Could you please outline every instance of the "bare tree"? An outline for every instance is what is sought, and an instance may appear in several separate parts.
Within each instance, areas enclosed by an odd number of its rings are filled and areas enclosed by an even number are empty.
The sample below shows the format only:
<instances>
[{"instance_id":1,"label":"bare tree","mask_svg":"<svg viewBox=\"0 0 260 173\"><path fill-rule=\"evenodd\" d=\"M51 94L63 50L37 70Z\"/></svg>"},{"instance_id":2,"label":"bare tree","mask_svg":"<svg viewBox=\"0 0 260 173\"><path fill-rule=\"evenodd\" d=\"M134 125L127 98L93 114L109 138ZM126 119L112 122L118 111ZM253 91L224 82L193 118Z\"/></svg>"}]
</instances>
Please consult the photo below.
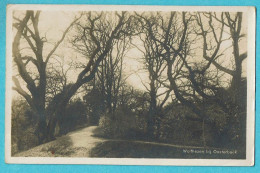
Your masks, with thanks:
<instances>
[{"instance_id":1,"label":"bare tree","mask_svg":"<svg viewBox=\"0 0 260 173\"><path fill-rule=\"evenodd\" d=\"M38 118L38 125L37 131L39 143L43 143L46 137L47 126L46 121L46 87L47 83L46 68L49 61L51 57L56 50L64 39L66 35L70 29L76 22L78 19L77 17L67 28L64 32L61 38L54 46L45 57L43 54L44 44L47 41L46 38L41 36L38 25L40 16L40 11L35 12L33 11L26 11L25 17L21 20L17 18L14 19L18 22L13 25L17 30L17 31L14 37L13 46L12 50L14 61L17 66L19 74L23 81L26 83L29 93L22 88L17 78L13 76L13 79L15 86L12 88L24 97ZM20 45L23 39L24 41L25 39L27 46L28 44L34 55L22 55ZM33 79L33 74L29 72L29 65L36 66L38 79Z\"/></svg>"},{"instance_id":2,"label":"bare tree","mask_svg":"<svg viewBox=\"0 0 260 173\"><path fill-rule=\"evenodd\" d=\"M67 104L71 98L83 84L89 82L93 79L101 61L106 58L113 46L113 42L116 40L126 36L126 35L130 35L131 29L130 25L131 17L125 12L120 13L122 14L115 13L113 23L112 18L108 19L104 13L94 13L90 12L85 14L81 21L77 23L77 33L74 38L72 43L74 46L88 61L79 74L75 83L69 85L63 90L58 107L54 113L48 125L49 127L49 136L53 139L53 134L57 121L61 119L60 115L63 115L64 108Z\"/></svg>"},{"instance_id":3,"label":"bare tree","mask_svg":"<svg viewBox=\"0 0 260 173\"><path fill-rule=\"evenodd\" d=\"M210 98L217 102L217 101L213 95L210 95L210 92L201 87L205 84L204 80L209 82L205 74L206 70L208 70L211 63L212 62L208 63L204 66L199 68L195 65L189 62L189 58L191 58L192 45L196 39L192 34L194 28L192 28L192 24L194 20L194 14L172 12L168 17L161 17L157 18L153 17L147 21L147 28L149 36L151 41L148 45L156 45L152 47L147 52L150 53L150 57L148 59L148 63L157 59L158 59L160 63L156 63L160 68L163 67L163 63L166 63L167 67L167 75L169 82L169 89L174 91L175 97L183 104L191 109L198 117L196 118L192 117L192 118L203 122L203 128L204 126L204 121L207 116L207 114L203 106L203 100L200 98ZM222 35L221 33L219 37L220 38L216 38L217 45L210 58L210 59L214 59L218 54L219 48L221 43ZM153 65L150 65L150 74L154 75L155 74ZM207 42L204 43L205 53L206 54L207 45ZM162 83L158 77L154 79L160 82L158 83ZM155 52L155 54L151 56L151 52ZM161 73L156 73L161 75L162 71ZM204 133L204 127L203 130Z\"/></svg>"},{"instance_id":4,"label":"bare tree","mask_svg":"<svg viewBox=\"0 0 260 173\"><path fill-rule=\"evenodd\" d=\"M239 48L238 43L240 36L239 36L241 29L242 14L238 13L236 14L234 19L231 19L229 13L220 13L220 20L214 13L197 13L190 15L190 26L185 20L185 16L183 19L183 24L184 26L182 38L179 43L183 43L178 45L178 49L172 48L173 58L167 58L168 70L167 74L170 81L171 86L175 93L176 98L184 104L188 106L200 117L197 118L203 121L203 132L204 146L206 145L205 138L205 121L208 121L210 114L212 108L205 107L205 105L214 105L220 108L226 116L227 122L229 124L236 124L235 114L239 114L243 109L238 110L241 104L241 101L230 101L230 96L234 100L242 100L240 99L235 99L243 93L238 86L242 86L241 73L242 75L242 62L246 57L246 53L239 55ZM221 50L221 46L223 42L231 38L223 38L223 32L229 32L225 30L225 26L228 26L230 35L233 42L233 52L235 60L235 70L229 69L218 62L218 59L224 56L226 50ZM192 48L194 44L200 44L202 45L196 52L202 51L202 55L205 61L199 63L191 62L193 53ZM178 75L182 81L172 77L172 70L177 67L173 63L178 57L185 68ZM232 75L232 79L231 88L225 87L220 81L224 74ZM197 41L193 42L191 36L194 30ZM239 122L243 124L245 119L240 119ZM234 138L234 135L229 137L231 142ZM235 93L230 95L230 90L232 94L232 87ZM193 31L189 31L189 28L193 28ZM191 25L194 20L196 24ZM234 85L235 80L238 84ZM179 85L182 83L184 84L183 86ZM226 128L226 130L230 130L230 128ZM183 90L181 88L185 86Z\"/></svg>"},{"instance_id":5,"label":"bare tree","mask_svg":"<svg viewBox=\"0 0 260 173\"><path fill-rule=\"evenodd\" d=\"M100 84L98 86L103 98L104 104L109 114L113 115L118 105L118 102L120 93L120 89L122 89L123 85L122 85L124 81L122 72L123 64L123 59L127 50L129 46L129 44L127 38L122 38L122 40L119 40L113 43L113 47L108 54L106 59L104 59L101 63L98 71L97 74L98 81L96 82Z\"/></svg>"},{"instance_id":6,"label":"bare tree","mask_svg":"<svg viewBox=\"0 0 260 173\"><path fill-rule=\"evenodd\" d=\"M212 64L218 71L214 73L220 73L220 71L232 77L232 81L230 85L229 85L232 91L232 97L233 101L237 106L242 107L241 102L241 93L243 93L240 88L243 84L243 81L241 77L242 73L242 63L247 56L247 53L240 54L239 49L239 41L243 36L241 33L242 13L231 14L229 13L221 13L220 17L217 16L216 13L197 13L196 18L197 23L199 27L200 32L195 33L202 37L203 47L202 49L203 53L203 58L208 61L205 66L199 70L188 70L192 73L199 73L204 75L208 69L212 74ZM225 50L221 52L220 49L222 43L228 40L232 40L233 57L234 67L229 68L225 66L217 61L224 55ZM196 87L196 91L202 96L206 98L210 98L208 93L199 91L199 85L209 89L216 95L219 88L225 88L216 82L214 83L203 84L198 81L192 75L193 80L192 81ZM230 35L230 38L223 38L223 31ZM219 23L219 28L213 25L213 23ZM203 15L207 22L203 21L201 15ZM228 109L223 105L221 105L223 109ZM211 99L215 98L216 102L217 97L211 97ZM208 52L213 52L210 56ZM218 33L217 30L221 30ZM215 41L215 44L211 43ZM217 76L216 79L220 79ZM233 16L233 20L231 16Z\"/></svg>"},{"instance_id":7,"label":"bare tree","mask_svg":"<svg viewBox=\"0 0 260 173\"><path fill-rule=\"evenodd\" d=\"M245 142L246 120L246 78L242 78L242 64L247 57L247 51L241 54L241 45L240 43L244 36L242 32L242 19L243 15L242 12L232 13L226 12L222 15L225 16L220 18L215 14L212 14L213 18L227 28L227 32L230 37L229 40L233 41L231 46L232 52L231 60L234 65L230 67L227 67L215 61L212 62L216 68L220 70L226 74L231 76L231 83L229 89L224 93L230 98L228 103L229 107L229 113L230 115L229 122L234 128L232 136L232 140L239 143L243 147L245 147Z\"/></svg>"},{"instance_id":8,"label":"bare tree","mask_svg":"<svg viewBox=\"0 0 260 173\"><path fill-rule=\"evenodd\" d=\"M39 144L54 138L54 130L58 121L62 117L64 109L68 103L70 99L82 85L92 80L96 72L100 62L104 59L109 52L113 44L112 44L114 40L119 39L125 34L123 31L129 22L129 18L125 12L116 15L114 22L109 21L105 18L103 13L93 15L91 12L84 15L85 16L80 22L78 17L70 24L63 34L61 39L55 44L52 50L48 53L46 57L43 56L44 44L46 40L41 35L38 27L40 12L26 11L25 17L21 20L18 19L18 23L13 25L17 28L17 32L14 38L13 45L13 53L14 61L17 65L20 76L27 85L30 94L23 90L17 78L13 77L15 85L16 86L12 88L24 97L35 112L35 114L39 117L38 132ZM55 104L55 109L51 112L49 112L49 121L46 120L46 85L47 77L46 68L49 61L53 54L64 39L71 27L75 24L80 25L81 22L86 23L82 30L78 30L78 34L83 34L87 39L89 45L85 47L87 50L87 54L84 54L88 60L86 64L79 74L75 83L67 84L60 93L58 93L53 101ZM35 55L33 56L23 56L20 52L20 43L24 38ZM39 82L32 78L26 67L30 63L35 65L39 74ZM75 45L79 40L75 39ZM104 28L105 26L109 28ZM32 27L30 27L32 23Z\"/></svg>"},{"instance_id":9,"label":"bare tree","mask_svg":"<svg viewBox=\"0 0 260 173\"><path fill-rule=\"evenodd\" d=\"M52 58L52 62L49 62L47 69L47 84L46 99L48 104L57 94L58 94L63 91L68 84L69 84L68 74L74 67L75 69L73 62L66 62L64 56L57 56L56 54L56 56Z\"/></svg>"},{"instance_id":10,"label":"bare tree","mask_svg":"<svg viewBox=\"0 0 260 173\"><path fill-rule=\"evenodd\" d=\"M224 13L225 19L224 17L220 18L218 18L216 14L214 14L214 18L225 26L226 26L229 31L228 33L230 36L231 41L232 39L233 59L234 65L231 69L224 66L215 61L212 62L218 69L232 76L232 80L231 87L233 91L232 97L237 106L238 106L243 110L244 105L241 105L241 95L243 92L241 88L243 84L242 73L242 65L243 61L247 58L247 52L241 53L240 50L241 46L239 46L241 40L244 36L244 34L242 34L242 12L232 13L226 12Z\"/></svg>"},{"instance_id":11,"label":"bare tree","mask_svg":"<svg viewBox=\"0 0 260 173\"><path fill-rule=\"evenodd\" d=\"M164 27L173 20L174 13L170 13L166 15L162 15L162 14L158 12L154 13L140 14L136 13L141 26L142 30L139 36L143 43L144 50L139 49L143 54L143 61L145 69L148 71L149 77L149 83L148 87L143 83L150 96L150 101L149 114L147 125L147 131L150 137L153 137L155 132L154 126L156 126L157 132L155 137L159 138L160 120L162 117L162 111L163 107L169 96L171 91L170 88L163 93L159 93L159 89L161 89L164 87L160 81L163 80L162 76L165 71L166 67L167 67L165 63L162 55L164 50L162 46L158 41L159 40L161 41L167 31L165 31ZM164 98L158 99L163 96ZM154 38L157 37L157 39Z\"/></svg>"}]
</instances>

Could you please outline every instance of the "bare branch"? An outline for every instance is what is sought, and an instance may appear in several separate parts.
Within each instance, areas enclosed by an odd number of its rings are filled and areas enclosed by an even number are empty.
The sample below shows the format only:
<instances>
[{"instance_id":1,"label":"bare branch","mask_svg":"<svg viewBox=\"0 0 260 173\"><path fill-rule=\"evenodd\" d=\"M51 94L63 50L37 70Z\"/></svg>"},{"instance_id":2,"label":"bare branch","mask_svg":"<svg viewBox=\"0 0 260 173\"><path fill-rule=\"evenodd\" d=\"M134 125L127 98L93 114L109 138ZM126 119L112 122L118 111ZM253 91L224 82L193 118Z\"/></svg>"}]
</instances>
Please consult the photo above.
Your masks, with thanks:
<instances>
[{"instance_id":1,"label":"bare branch","mask_svg":"<svg viewBox=\"0 0 260 173\"><path fill-rule=\"evenodd\" d=\"M61 38L55 45L49 53L46 58L45 63L46 64L47 64L50 58L59 46L63 41L66 35L72 26L80 19L82 15L81 16L75 19L74 20L67 28L63 33L62 37Z\"/></svg>"},{"instance_id":2,"label":"bare branch","mask_svg":"<svg viewBox=\"0 0 260 173\"><path fill-rule=\"evenodd\" d=\"M33 102L31 97L27 92L23 90L17 78L16 77L12 77L13 81L15 85L16 86L11 88L16 91L25 98L28 103L31 107L34 107Z\"/></svg>"}]
</instances>

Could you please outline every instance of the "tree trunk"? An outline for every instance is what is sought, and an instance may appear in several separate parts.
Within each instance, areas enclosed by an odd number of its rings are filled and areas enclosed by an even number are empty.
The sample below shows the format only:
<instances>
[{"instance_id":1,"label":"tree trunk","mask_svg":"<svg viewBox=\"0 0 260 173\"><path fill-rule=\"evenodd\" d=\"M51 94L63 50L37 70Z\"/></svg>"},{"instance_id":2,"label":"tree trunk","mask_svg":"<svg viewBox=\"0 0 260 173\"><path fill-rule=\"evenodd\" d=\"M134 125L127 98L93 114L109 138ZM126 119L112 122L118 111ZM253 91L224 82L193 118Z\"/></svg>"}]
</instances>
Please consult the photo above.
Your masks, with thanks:
<instances>
[{"instance_id":1,"label":"tree trunk","mask_svg":"<svg viewBox=\"0 0 260 173\"><path fill-rule=\"evenodd\" d=\"M51 141L55 139L54 135L55 129L57 123L57 119L54 115L49 121L48 125L47 130L46 142Z\"/></svg>"},{"instance_id":2,"label":"tree trunk","mask_svg":"<svg viewBox=\"0 0 260 173\"><path fill-rule=\"evenodd\" d=\"M38 142L39 144L43 144L45 141L47 133L47 126L45 116L42 112L37 114L39 115L39 118L37 126L36 133L38 138Z\"/></svg>"},{"instance_id":3,"label":"tree trunk","mask_svg":"<svg viewBox=\"0 0 260 173\"><path fill-rule=\"evenodd\" d=\"M152 79L150 83L150 105L148 117L147 127L147 131L148 137L150 137L154 138L154 130L155 120L157 112L156 105L157 107L156 103L157 105L156 98L156 94L155 83L153 82L156 82Z\"/></svg>"}]
</instances>

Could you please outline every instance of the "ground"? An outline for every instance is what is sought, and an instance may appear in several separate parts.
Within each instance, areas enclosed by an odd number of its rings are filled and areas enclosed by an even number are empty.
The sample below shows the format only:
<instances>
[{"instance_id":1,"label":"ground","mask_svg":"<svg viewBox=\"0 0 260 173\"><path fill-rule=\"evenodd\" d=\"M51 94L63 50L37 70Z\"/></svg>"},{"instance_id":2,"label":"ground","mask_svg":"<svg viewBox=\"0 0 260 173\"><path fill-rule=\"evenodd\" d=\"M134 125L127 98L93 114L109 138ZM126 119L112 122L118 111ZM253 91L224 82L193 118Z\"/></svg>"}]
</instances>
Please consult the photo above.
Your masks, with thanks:
<instances>
[{"instance_id":1,"label":"ground","mask_svg":"<svg viewBox=\"0 0 260 173\"><path fill-rule=\"evenodd\" d=\"M226 151L225 149L209 148L177 145L154 142L140 141L135 140L113 139L106 139L95 136L99 129L97 126L89 126L69 133L51 142L44 144L38 146L27 151L22 152L13 156L16 157L95 157L118 158L220 158L218 159L224 158L228 159L237 158L241 157L239 152L232 154L229 153L225 154L214 154L213 151Z\"/></svg>"},{"instance_id":2,"label":"ground","mask_svg":"<svg viewBox=\"0 0 260 173\"><path fill-rule=\"evenodd\" d=\"M32 156L41 157L67 157L65 156L74 157L90 157L90 153L91 149L95 147L97 144L107 140L96 137L93 136L93 131L98 127L96 126L92 126L84 128L69 133L66 135L58 138L54 141L44 144L41 145L31 149L30 150L19 153L14 156L21 156L28 157Z\"/></svg>"}]
</instances>

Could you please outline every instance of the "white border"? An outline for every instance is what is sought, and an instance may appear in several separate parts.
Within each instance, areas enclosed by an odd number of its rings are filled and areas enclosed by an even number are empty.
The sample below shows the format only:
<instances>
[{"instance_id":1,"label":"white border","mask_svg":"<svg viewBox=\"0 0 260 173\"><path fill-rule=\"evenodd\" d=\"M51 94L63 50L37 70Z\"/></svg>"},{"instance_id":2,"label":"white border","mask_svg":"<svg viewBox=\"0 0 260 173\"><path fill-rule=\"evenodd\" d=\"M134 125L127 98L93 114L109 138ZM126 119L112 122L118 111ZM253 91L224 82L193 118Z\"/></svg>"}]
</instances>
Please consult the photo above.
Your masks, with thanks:
<instances>
[{"instance_id":1,"label":"white border","mask_svg":"<svg viewBox=\"0 0 260 173\"><path fill-rule=\"evenodd\" d=\"M33 164L93 164L102 165L100 164L109 165L178 165L182 166L186 165L193 166L254 166L254 147L255 125L255 26L255 7L229 6L148 6L126 5L27 5L23 4L21 5L7 5L6 32L6 85L5 130L5 159L6 163ZM12 31L12 16L13 10L29 10L68 11L125 11L200 11L214 11L219 12L224 11L235 12L239 11L248 13L248 39L247 75L247 111L246 156L246 160L222 159L143 159L121 158L86 158L42 157L11 157L11 112L12 88L11 90L12 82L12 38L13 40Z\"/></svg>"}]
</instances>

